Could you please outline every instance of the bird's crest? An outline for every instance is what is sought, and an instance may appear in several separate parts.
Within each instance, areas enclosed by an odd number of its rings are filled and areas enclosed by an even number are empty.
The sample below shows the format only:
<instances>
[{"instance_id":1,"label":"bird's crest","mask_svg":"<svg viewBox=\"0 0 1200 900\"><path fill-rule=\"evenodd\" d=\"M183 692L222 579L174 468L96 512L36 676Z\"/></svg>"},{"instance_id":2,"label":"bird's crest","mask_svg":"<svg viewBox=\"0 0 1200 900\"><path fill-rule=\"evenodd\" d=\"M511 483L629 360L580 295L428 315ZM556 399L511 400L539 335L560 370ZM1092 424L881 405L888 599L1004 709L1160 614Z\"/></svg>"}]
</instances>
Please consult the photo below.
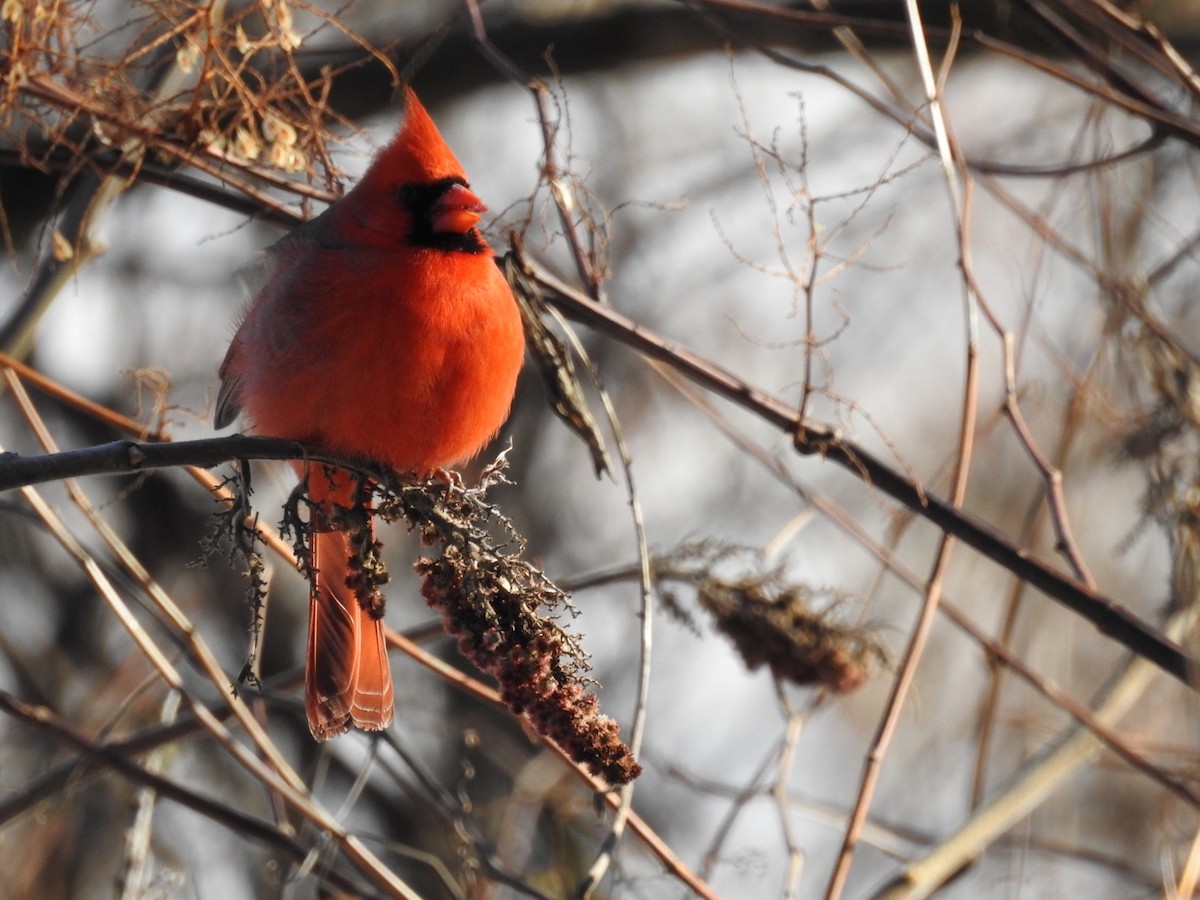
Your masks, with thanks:
<instances>
[{"instance_id":1,"label":"bird's crest","mask_svg":"<svg viewBox=\"0 0 1200 900\"><path fill-rule=\"evenodd\" d=\"M364 177L363 182L372 182L371 187L380 188L406 184L426 184L448 178L465 179L465 170L443 139L434 123L412 89L406 86L406 115L404 123L396 136L380 153Z\"/></svg>"}]
</instances>

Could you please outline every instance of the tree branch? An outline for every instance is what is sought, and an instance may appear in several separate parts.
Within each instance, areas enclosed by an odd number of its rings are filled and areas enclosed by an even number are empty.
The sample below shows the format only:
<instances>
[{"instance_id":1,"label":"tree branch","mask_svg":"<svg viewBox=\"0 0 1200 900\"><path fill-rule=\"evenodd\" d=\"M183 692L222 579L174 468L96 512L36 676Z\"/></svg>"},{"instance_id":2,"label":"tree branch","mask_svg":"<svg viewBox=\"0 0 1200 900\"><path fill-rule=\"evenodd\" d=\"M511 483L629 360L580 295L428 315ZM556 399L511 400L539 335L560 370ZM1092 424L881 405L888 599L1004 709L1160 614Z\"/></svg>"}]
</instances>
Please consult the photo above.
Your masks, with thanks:
<instances>
[{"instance_id":1,"label":"tree branch","mask_svg":"<svg viewBox=\"0 0 1200 900\"><path fill-rule=\"evenodd\" d=\"M384 474L366 460L355 461L310 448L296 441L258 436L235 435L217 438L174 442L159 442L124 440L64 452L31 456L8 452L0 453L0 491L63 479L88 475L141 473L153 469L180 466L211 468L234 459L261 459L280 460L303 459L332 463L354 469L364 469L373 474Z\"/></svg>"}]
</instances>

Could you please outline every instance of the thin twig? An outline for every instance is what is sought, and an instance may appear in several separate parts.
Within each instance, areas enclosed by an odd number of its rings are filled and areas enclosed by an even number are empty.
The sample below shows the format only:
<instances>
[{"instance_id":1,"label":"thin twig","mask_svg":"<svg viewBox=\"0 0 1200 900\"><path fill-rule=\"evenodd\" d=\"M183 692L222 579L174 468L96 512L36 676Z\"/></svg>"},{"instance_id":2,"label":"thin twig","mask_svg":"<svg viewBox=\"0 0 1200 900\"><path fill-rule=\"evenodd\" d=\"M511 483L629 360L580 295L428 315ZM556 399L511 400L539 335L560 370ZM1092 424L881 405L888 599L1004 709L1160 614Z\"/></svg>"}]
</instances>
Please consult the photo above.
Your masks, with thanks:
<instances>
[{"instance_id":1,"label":"thin twig","mask_svg":"<svg viewBox=\"0 0 1200 900\"><path fill-rule=\"evenodd\" d=\"M924 593L924 602L898 670L881 719L867 755L856 801L847 824L842 845L825 894L827 900L838 900L848 879L854 853L865 823L886 755L899 725L904 707L941 603L945 577L955 548L955 536L944 531ZM906 5L913 43L933 123L960 254L960 266L965 267L970 256L969 236L964 227L964 208L960 174L960 162L941 103L941 87L935 77L916 0L907 0ZM962 284L966 333L966 373L963 391L963 404L950 498L951 505L958 509L964 502L968 485L978 411L979 360L978 335L978 303L971 285L964 272ZM953 48L946 62L953 57Z\"/></svg>"}]
</instances>

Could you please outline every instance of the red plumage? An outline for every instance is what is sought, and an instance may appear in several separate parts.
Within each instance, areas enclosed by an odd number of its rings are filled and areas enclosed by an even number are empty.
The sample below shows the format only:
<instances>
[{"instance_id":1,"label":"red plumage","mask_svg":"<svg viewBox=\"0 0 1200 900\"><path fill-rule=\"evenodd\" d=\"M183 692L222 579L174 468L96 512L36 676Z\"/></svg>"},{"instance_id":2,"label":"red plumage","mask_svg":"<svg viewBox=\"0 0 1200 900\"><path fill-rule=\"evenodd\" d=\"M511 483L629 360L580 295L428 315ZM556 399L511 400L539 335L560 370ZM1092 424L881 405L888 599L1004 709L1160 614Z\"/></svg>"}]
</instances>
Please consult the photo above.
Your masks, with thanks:
<instances>
[{"instance_id":1,"label":"red plumage","mask_svg":"<svg viewBox=\"0 0 1200 900\"><path fill-rule=\"evenodd\" d=\"M428 473L472 458L496 433L507 416L524 352L519 310L490 250L475 226L485 208L467 187L464 171L410 88L404 122L395 139L382 150L357 185L339 201L271 248L269 278L250 305L221 367L222 387L215 416L219 428L243 411L255 433L290 438L343 454L369 458L401 472ZM312 549L315 574L310 610L306 704L311 732L322 741L354 725L371 731L386 728L392 718L392 682L374 599L353 584L356 555L346 532L331 528L334 506L351 507L354 480L345 472L329 479L321 466L295 465L319 507Z\"/></svg>"}]
</instances>

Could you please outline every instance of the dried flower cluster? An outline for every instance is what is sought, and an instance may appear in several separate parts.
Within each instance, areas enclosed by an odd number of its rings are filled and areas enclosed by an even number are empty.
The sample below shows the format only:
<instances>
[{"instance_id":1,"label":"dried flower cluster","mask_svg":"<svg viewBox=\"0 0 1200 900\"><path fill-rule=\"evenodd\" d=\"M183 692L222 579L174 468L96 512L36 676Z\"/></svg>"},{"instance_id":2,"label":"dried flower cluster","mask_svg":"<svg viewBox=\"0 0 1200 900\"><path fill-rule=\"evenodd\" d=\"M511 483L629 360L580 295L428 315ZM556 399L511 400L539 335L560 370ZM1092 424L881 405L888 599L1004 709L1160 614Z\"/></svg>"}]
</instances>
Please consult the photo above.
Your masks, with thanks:
<instances>
[{"instance_id":1,"label":"dried flower cluster","mask_svg":"<svg viewBox=\"0 0 1200 900\"><path fill-rule=\"evenodd\" d=\"M669 558L656 562L655 571L660 579L684 581L695 585L700 606L713 618L716 629L730 639L751 671L765 664L775 677L800 685L815 685L840 694L857 689L869 678L872 660L883 662L885 654L866 629L837 624L831 611L835 605L828 599L818 607L819 592L805 585L787 582L778 569L735 576L717 574L718 567L732 558L753 553L724 546L701 544L684 546ZM678 603L668 598L673 608L679 613Z\"/></svg>"},{"instance_id":2,"label":"dried flower cluster","mask_svg":"<svg viewBox=\"0 0 1200 900\"><path fill-rule=\"evenodd\" d=\"M103 55L112 42L112 24L90 4L65 3L60 0L5 0L0 6L0 21L7 37L0 47L0 121L17 135L23 164L48 171L85 164L98 167L153 163L169 169L184 161L234 187L248 187L268 169L305 173L315 181L320 164L326 185L333 188L337 175L330 162L325 121L331 112L325 102L339 68L307 69L295 57L308 32L318 28L345 33L349 44L366 45L333 16L292 0L257 0L231 7L180 0L131 3L131 15L120 31L130 49L113 58ZM396 71L384 54L367 51L381 64Z\"/></svg>"},{"instance_id":3,"label":"dried flower cluster","mask_svg":"<svg viewBox=\"0 0 1200 900\"><path fill-rule=\"evenodd\" d=\"M421 483L394 485L379 499L379 513L386 519L402 518L420 531L425 543L439 552L419 559L415 569L424 579L422 593L466 658L496 679L502 699L514 713L524 716L537 732L558 744L570 758L609 784L626 784L642 771L620 736L618 723L599 712L598 700L589 688L588 665L578 637L564 628L557 616L571 608L568 596L521 556L523 545L508 521L486 502L486 491L494 484L505 483L503 456L485 470L477 488L436 479ZM494 522L506 536L500 544L487 529Z\"/></svg>"}]
</instances>

